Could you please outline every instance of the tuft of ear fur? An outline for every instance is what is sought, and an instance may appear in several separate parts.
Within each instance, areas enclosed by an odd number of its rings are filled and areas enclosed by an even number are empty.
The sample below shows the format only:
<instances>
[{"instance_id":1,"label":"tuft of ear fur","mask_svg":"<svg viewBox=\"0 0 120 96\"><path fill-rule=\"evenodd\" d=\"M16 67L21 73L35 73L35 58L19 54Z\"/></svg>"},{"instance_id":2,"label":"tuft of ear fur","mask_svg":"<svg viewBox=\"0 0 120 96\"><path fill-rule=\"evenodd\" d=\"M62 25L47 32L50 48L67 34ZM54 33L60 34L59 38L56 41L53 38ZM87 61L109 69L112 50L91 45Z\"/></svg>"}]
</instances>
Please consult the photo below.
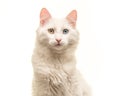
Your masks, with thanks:
<instances>
[{"instance_id":1,"label":"tuft of ear fur","mask_svg":"<svg viewBox=\"0 0 120 96\"><path fill-rule=\"evenodd\" d=\"M51 14L49 12L46 8L42 8L40 14L40 23L42 26L51 18Z\"/></svg>"},{"instance_id":2,"label":"tuft of ear fur","mask_svg":"<svg viewBox=\"0 0 120 96\"><path fill-rule=\"evenodd\" d=\"M77 26L76 25L77 17L77 11L76 10L72 10L66 17L66 18L73 27Z\"/></svg>"}]
</instances>

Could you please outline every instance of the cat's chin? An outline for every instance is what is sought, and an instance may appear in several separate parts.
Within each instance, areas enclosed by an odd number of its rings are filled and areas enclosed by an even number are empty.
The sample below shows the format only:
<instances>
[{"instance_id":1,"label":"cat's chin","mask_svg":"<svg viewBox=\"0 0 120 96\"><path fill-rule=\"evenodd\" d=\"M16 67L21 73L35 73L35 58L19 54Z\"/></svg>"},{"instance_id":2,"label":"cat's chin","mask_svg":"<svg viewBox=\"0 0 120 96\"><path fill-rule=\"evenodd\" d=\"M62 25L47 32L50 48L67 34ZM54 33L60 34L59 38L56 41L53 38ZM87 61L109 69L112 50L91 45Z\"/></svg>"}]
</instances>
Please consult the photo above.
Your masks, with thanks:
<instances>
[{"instance_id":1,"label":"cat's chin","mask_svg":"<svg viewBox=\"0 0 120 96\"><path fill-rule=\"evenodd\" d=\"M56 45L52 48L54 49L60 51L58 50L63 50L65 48L61 45Z\"/></svg>"},{"instance_id":2,"label":"cat's chin","mask_svg":"<svg viewBox=\"0 0 120 96\"><path fill-rule=\"evenodd\" d=\"M65 46L61 44L55 44L57 45L53 45L52 44L51 49L55 51L60 51L64 50Z\"/></svg>"}]
</instances>

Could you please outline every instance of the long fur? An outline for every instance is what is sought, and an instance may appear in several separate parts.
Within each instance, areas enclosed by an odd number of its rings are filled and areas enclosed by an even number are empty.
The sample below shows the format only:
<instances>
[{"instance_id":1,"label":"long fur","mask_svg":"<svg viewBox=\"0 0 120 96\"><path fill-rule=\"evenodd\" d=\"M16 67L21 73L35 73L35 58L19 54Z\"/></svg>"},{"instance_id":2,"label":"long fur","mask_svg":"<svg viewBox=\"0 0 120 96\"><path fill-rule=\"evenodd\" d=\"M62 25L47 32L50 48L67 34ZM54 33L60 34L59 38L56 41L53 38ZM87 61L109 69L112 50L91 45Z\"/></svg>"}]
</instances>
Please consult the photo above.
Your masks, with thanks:
<instances>
[{"instance_id":1,"label":"long fur","mask_svg":"<svg viewBox=\"0 0 120 96\"><path fill-rule=\"evenodd\" d=\"M48 23L44 26L39 26L38 30L37 28L36 41L35 48L33 53L32 60L33 68L34 72L33 85L33 95L31 96L91 96L90 90L84 79L83 79L81 74L80 74L76 68L76 66L75 51L78 44L79 38L79 34L77 30L71 26L67 20L65 19L50 19ZM55 32L58 32L62 29L60 28L68 28L70 32L68 36L64 37L62 36L63 41L64 45L62 48L58 49L53 46L50 45L52 41L55 42L53 37L52 39L51 36L47 31L48 28L50 28L53 27L58 31ZM61 34L60 32L59 36Z\"/></svg>"}]
</instances>

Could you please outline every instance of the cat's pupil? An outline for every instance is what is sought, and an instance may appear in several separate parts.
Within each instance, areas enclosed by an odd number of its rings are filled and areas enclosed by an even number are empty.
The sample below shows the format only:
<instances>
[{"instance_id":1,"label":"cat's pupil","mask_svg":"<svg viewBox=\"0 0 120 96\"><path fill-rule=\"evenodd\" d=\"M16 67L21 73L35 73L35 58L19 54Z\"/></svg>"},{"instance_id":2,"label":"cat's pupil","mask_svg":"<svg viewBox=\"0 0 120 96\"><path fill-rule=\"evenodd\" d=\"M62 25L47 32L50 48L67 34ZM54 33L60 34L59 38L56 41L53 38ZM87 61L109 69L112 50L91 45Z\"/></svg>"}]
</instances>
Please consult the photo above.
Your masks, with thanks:
<instances>
[{"instance_id":1,"label":"cat's pupil","mask_svg":"<svg viewBox=\"0 0 120 96\"><path fill-rule=\"evenodd\" d=\"M63 29L63 34L67 34L69 31L68 29Z\"/></svg>"},{"instance_id":2,"label":"cat's pupil","mask_svg":"<svg viewBox=\"0 0 120 96\"><path fill-rule=\"evenodd\" d=\"M53 28L49 28L48 31L50 34L54 34L54 29Z\"/></svg>"}]
</instances>

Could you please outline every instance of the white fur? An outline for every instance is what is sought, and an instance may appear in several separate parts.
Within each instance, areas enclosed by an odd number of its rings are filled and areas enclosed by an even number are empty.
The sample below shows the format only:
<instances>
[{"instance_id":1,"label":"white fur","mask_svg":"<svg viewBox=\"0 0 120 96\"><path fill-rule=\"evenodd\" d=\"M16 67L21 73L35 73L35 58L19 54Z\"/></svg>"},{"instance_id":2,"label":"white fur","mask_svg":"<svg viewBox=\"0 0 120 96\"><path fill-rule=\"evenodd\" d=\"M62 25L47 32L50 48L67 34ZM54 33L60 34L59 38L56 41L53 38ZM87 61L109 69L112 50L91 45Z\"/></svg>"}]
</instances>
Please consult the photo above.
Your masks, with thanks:
<instances>
[{"instance_id":1,"label":"white fur","mask_svg":"<svg viewBox=\"0 0 120 96\"><path fill-rule=\"evenodd\" d=\"M37 30L36 44L34 52L32 58L33 68L34 72L33 87L33 96L91 96L90 91L87 85L81 75L76 69L76 62L74 54L79 40L79 34L77 30L70 25L66 19L52 19L54 18L50 19L48 23L47 22L44 26L40 26ZM57 38L61 38L62 39L61 44L61 46L55 46L57 43L55 39ZM54 34L50 34L48 31L48 28L55 28L55 32ZM69 29L69 33L67 34L63 34L62 31L65 28Z\"/></svg>"}]
</instances>

